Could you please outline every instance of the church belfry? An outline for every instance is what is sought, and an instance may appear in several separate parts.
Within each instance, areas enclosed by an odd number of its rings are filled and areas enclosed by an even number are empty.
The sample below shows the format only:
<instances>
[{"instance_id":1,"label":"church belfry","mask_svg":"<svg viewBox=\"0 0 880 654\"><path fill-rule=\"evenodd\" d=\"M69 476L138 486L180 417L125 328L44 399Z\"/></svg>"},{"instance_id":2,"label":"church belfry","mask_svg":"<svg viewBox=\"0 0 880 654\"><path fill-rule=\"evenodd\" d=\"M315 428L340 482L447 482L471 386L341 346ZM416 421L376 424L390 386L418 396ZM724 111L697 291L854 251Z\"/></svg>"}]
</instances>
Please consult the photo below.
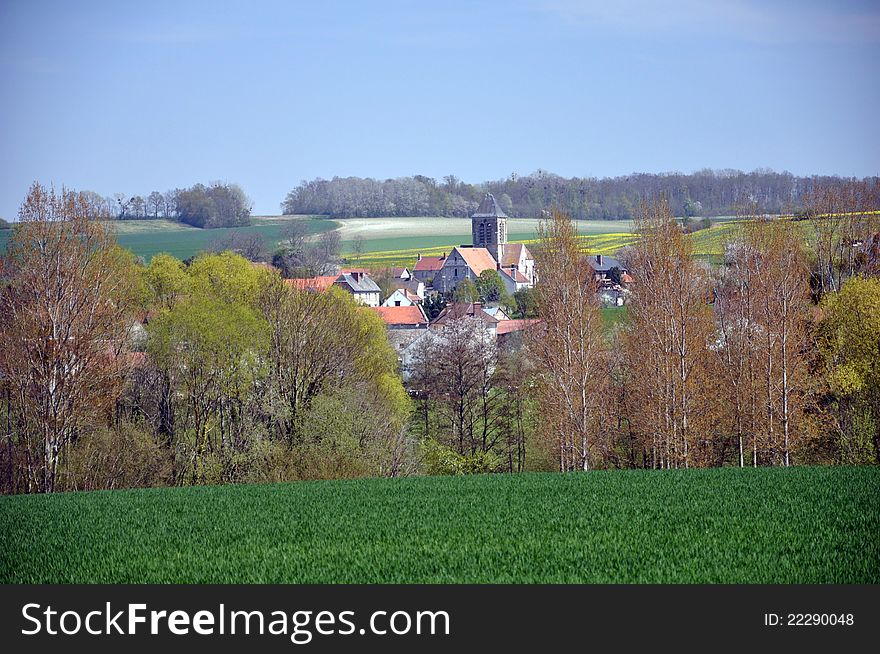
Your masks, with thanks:
<instances>
[{"instance_id":1,"label":"church belfry","mask_svg":"<svg viewBox=\"0 0 880 654\"><path fill-rule=\"evenodd\" d=\"M472 216L472 242L474 247L482 247L487 249L498 263L502 263L504 245L507 241L507 217L491 193L487 193L476 211Z\"/></svg>"}]
</instances>

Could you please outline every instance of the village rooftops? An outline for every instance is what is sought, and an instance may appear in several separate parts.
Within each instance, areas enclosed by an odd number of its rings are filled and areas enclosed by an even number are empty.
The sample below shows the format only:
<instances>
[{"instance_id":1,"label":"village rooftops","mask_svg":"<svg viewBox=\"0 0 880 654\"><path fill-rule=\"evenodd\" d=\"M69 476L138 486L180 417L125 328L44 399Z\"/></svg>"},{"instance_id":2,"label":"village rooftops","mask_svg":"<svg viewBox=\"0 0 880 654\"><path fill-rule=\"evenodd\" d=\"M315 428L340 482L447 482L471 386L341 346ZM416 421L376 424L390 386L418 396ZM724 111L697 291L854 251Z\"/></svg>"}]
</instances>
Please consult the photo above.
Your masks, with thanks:
<instances>
[{"instance_id":1,"label":"village rooftops","mask_svg":"<svg viewBox=\"0 0 880 654\"><path fill-rule=\"evenodd\" d=\"M430 256L424 257L418 254L419 258L412 270L421 272L426 271L438 271L442 268L446 258L445 255L440 257L432 257Z\"/></svg>"},{"instance_id":2,"label":"village rooftops","mask_svg":"<svg viewBox=\"0 0 880 654\"><path fill-rule=\"evenodd\" d=\"M486 325L497 325L500 321L495 317L483 310L481 303L477 302L475 303L452 303L446 306L436 318L431 322L431 326L444 326L451 321L469 316L478 318L483 321Z\"/></svg>"},{"instance_id":3,"label":"village rooftops","mask_svg":"<svg viewBox=\"0 0 880 654\"><path fill-rule=\"evenodd\" d=\"M408 280L411 276L408 269L405 267L393 267L389 270L391 270L392 277L399 279Z\"/></svg>"},{"instance_id":4,"label":"village rooftops","mask_svg":"<svg viewBox=\"0 0 880 654\"><path fill-rule=\"evenodd\" d=\"M367 274L356 271L349 273L340 274L336 280L335 284L348 286L352 292L359 293L377 293L382 291L376 282L370 278Z\"/></svg>"},{"instance_id":5,"label":"village rooftops","mask_svg":"<svg viewBox=\"0 0 880 654\"><path fill-rule=\"evenodd\" d=\"M612 269L617 268L621 270L626 270L622 264L617 259L599 254L597 255L591 255L587 257L588 262L595 272L610 272Z\"/></svg>"},{"instance_id":6,"label":"village rooftops","mask_svg":"<svg viewBox=\"0 0 880 654\"><path fill-rule=\"evenodd\" d=\"M527 329L528 328L541 322L540 319L512 319L510 320L504 320L498 323L496 330L496 335L500 336L506 334Z\"/></svg>"},{"instance_id":7,"label":"village rooftops","mask_svg":"<svg viewBox=\"0 0 880 654\"><path fill-rule=\"evenodd\" d=\"M504 247L502 261L499 263L505 268L519 265L525 248L526 258L530 258L531 256L523 243L507 243Z\"/></svg>"},{"instance_id":8,"label":"village rooftops","mask_svg":"<svg viewBox=\"0 0 880 654\"><path fill-rule=\"evenodd\" d=\"M388 307L382 306L374 308L386 324L390 327L427 327L428 320L420 306L416 305L410 306L394 306Z\"/></svg>"},{"instance_id":9,"label":"village rooftops","mask_svg":"<svg viewBox=\"0 0 880 654\"><path fill-rule=\"evenodd\" d=\"M506 268L507 267L499 269L503 272L509 276L513 280L518 283L528 284L529 280L524 274L517 269L512 267Z\"/></svg>"},{"instance_id":10,"label":"village rooftops","mask_svg":"<svg viewBox=\"0 0 880 654\"><path fill-rule=\"evenodd\" d=\"M472 216L472 218L507 218L507 216L498 204L494 197L491 193L486 193L477 210Z\"/></svg>"},{"instance_id":11,"label":"village rooftops","mask_svg":"<svg viewBox=\"0 0 880 654\"><path fill-rule=\"evenodd\" d=\"M347 274L360 273L366 275L370 275L370 270L366 268L359 268L340 268L339 273L342 275Z\"/></svg>"},{"instance_id":12,"label":"village rooftops","mask_svg":"<svg viewBox=\"0 0 880 654\"><path fill-rule=\"evenodd\" d=\"M287 284L301 290L319 293L325 292L335 283L339 276L337 275L331 275L329 276L321 276L309 278L297 279L290 279L284 280Z\"/></svg>"}]
</instances>

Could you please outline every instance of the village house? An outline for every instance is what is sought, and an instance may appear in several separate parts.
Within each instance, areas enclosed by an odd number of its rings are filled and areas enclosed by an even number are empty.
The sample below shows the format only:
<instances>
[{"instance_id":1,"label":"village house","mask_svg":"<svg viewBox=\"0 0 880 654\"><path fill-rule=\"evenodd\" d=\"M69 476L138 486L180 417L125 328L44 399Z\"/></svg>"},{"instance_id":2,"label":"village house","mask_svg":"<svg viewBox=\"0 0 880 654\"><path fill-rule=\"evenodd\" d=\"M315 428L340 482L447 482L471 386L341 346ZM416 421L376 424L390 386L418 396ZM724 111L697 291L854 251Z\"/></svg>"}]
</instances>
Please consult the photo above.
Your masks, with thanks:
<instances>
[{"instance_id":1,"label":"village house","mask_svg":"<svg viewBox=\"0 0 880 654\"><path fill-rule=\"evenodd\" d=\"M452 249L449 256L445 258L443 265L434 278L432 287L439 292L444 293L453 291L460 282L466 279L475 281L484 270L495 270L497 266L496 262L487 248L467 246L460 246Z\"/></svg>"},{"instance_id":2,"label":"village house","mask_svg":"<svg viewBox=\"0 0 880 654\"><path fill-rule=\"evenodd\" d=\"M451 303L447 305L433 321L429 324L430 329L437 330L442 330L452 321L468 317L476 318L482 321L484 327L490 336L494 338L496 334L497 326L501 321L496 317L488 313L480 302L472 303Z\"/></svg>"},{"instance_id":3,"label":"village house","mask_svg":"<svg viewBox=\"0 0 880 654\"><path fill-rule=\"evenodd\" d=\"M608 307L622 306L625 302L628 291L626 287L633 279L619 260L605 255L598 254L587 257L587 262L592 270L592 278L597 287L597 291L601 305Z\"/></svg>"},{"instance_id":4,"label":"village house","mask_svg":"<svg viewBox=\"0 0 880 654\"><path fill-rule=\"evenodd\" d=\"M442 268L446 257L445 252L441 257L424 257L420 254L417 255L417 261L412 272L412 276L417 280L421 281L427 286L431 286L436 275Z\"/></svg>"},{"instance_id":5,"label":"village house","mask_svg":"<svg viewBox=\"0 0 880 654\"><path fill-rule=\"evenodd\" d=\"M418 296L420 300L424 300L426 290L425 283L412 277L408 279L393 277L390 283L391 290L404 290L414 295Z\"/></svg>"},{"instance_id":6,"label":"village house","mask_svg":"<svg viewBox=\"0 0 880 654\"><path fill-rule=\"evenodd\" d=\"M420 305L410 305L408 306L382 306L374 309L386 324L389 343L397 356L400 370L405 379L413 350L412 345L422 336L428 333L429 322Z\"/></svg>"},{"instance_id":7,"label":"village house","mask_svg":"<svg viewBox=\"0 0 880 654\"><path fill-rule=\"evenodd\" d=\"M379 307L381 288L365 273L353 270L344 274L298 279L289 279L284 281L289 285L302 290L315 293L324 293L332 286L337 286L352 294L356 300L369 307Z\"/></svg>"},{"instance_id":8,"label":"village house","mask_svg":"<svg viewBox=\"0 0 880 654\"><path fill-rule=\"evenodd\" d=\"M330 275L328 276L321 276L309 278L287 279L285 283L300 290L315 293L322 293L327 291L338 279L338 275Z\"/></svg>"},{"instance_id":9,"label":"village house","mask_svg":"<svg viewBox=\"0 0 880 654\"><path fill-rule=\"evenodd\" d=\"M382 304L383 307L405 307L422 304L422 298L405 288L403 289L396 289L390 294Z\"/></svg>"},{"instance_id":10,"label":"village house","mask_svg":"<svg viewBox=\"0 0 880 654\"><path fill-rule=\"evenodd\" d=\"M355 299L369 307L378 307L380 303L381 288L365 272L354 271L346 274L340 274L334 284L351 293Z\"/></svg>"},{"instance_id":11,"label":"village house","mask_svg":"<svg viewBox=\"0 0 880 654\"><path fill-rule=\"evenodd\" d=\"M532 282L520 271L515 268L502 268L498 271L507 292L511 296L518 291L532 286Z\"/></svg>"},{"instance_id":12,"label":"village house","mask_svg":"<svg viewBox=\"0 0 880 654\"><path fill-rule=\"evenodd\" d=\"M412 279L412 275L409 270L405 267L391 267L391 273L393 278L402 280L407 281Z\"/></svg>"}]
</instances>

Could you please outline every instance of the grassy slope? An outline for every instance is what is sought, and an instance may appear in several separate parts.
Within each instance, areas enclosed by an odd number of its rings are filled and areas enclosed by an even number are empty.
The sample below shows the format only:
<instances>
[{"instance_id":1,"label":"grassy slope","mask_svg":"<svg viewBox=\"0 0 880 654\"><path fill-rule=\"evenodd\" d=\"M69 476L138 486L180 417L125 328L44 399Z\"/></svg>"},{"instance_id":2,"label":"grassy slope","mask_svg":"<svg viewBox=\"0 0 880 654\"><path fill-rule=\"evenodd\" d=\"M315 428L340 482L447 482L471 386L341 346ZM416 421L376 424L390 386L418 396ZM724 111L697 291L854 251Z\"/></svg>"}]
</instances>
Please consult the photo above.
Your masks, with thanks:
<instances>
[{"instance_id":1,"label":"grassy slope","mask_svg":"<svg viewBox=\"0 0 880 654\"><path fill-rule=\"evenodd\" d=\"M193 256L230 231L237 231L262 234L270 249L274 249L282 238L281 233L284 225L291 220L306 220L311 233L315 234L338 227L338 222L314 217L270 217L254 216L249 227L226 229L202 229L167 220L137 220L113 222L119 244L131 250L148 261L157 253L165 252L182 259ZM5 250L7 241L12 230L0 230L0 254Z\"/></svg>"},{"instance_id":2,"label":"grassy slope","mask_svg":"<svg viewBox=\"0 0 880 654\"><path fill-rule=\"evenodd\" d=\"M794 469L655 471L613 471L582 474L542 474L297 483L266 485L162 489L0 498L0 582L431 582L813 582L880 583L880 468L802 468Z\"/></svg>"}]
</instances>

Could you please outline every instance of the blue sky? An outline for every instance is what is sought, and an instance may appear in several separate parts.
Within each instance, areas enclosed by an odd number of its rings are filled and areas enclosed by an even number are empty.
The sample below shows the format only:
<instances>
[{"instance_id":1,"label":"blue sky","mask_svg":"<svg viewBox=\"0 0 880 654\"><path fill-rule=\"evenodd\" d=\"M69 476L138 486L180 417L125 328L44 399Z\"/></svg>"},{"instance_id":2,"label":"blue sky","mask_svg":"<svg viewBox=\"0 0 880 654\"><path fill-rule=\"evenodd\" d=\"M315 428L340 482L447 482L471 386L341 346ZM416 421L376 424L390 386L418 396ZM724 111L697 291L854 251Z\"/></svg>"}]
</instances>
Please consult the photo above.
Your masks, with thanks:
<instances>
[{"instance_id":1,"label":"blue sky","mask_svg":"<svg viewBox=\"0 0 880 654\"><path fill-rule=\"evenodd\" d=\"M239 182L253 200L255 213L277 213L283 196L304 178L357 175L381 178L417 174L441 177L449 173L474 182L544 169L566 176L612 176L634 172L692 171L703 168L771 168L801 174L871 175L880 173L880 8L876 2L637 0L538 0L518 2L219 2L50 2L1 0L0 11L0 216L13 217L32 180L101 192L135 194L217 180Z\"/></svg>"}]
</instances>

